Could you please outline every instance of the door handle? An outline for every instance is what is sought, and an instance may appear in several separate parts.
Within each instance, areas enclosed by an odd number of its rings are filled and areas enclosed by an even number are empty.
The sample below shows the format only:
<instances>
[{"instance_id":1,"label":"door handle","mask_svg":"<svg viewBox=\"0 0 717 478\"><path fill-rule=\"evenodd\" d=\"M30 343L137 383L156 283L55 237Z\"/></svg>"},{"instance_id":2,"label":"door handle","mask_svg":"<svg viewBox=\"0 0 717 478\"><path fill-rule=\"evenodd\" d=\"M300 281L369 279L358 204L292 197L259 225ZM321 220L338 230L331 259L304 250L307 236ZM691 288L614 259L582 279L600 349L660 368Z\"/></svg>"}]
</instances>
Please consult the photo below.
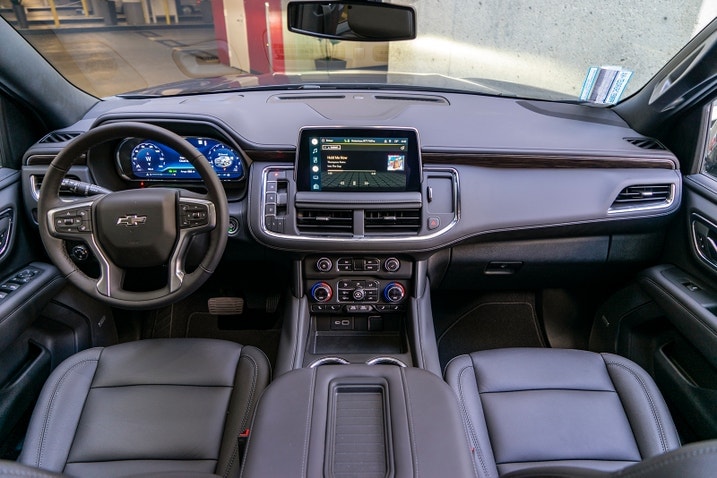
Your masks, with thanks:
<instances>
[{"instance_id":1,"label":"door handle","mask_svg":"<svg viewBox=\"0 0 717 478\"><path fill-rule=\"evenodd\" d=\"M11 242L13 221L13 212L10 208L0 213L0 259L4 256L8 249Z\"/></svg>"},{"instance_id":2,"label":"door handle","mask_svg":"<svg viewBox=\"0 0 717 478\"><path fill-rule=\"evenodd\" d=\"M701 259L712 267L717 269L717 225L697 214L693 213L691 219L692 226L691 228L693 244L698 255Z\"/></svg>"}]
</instances>

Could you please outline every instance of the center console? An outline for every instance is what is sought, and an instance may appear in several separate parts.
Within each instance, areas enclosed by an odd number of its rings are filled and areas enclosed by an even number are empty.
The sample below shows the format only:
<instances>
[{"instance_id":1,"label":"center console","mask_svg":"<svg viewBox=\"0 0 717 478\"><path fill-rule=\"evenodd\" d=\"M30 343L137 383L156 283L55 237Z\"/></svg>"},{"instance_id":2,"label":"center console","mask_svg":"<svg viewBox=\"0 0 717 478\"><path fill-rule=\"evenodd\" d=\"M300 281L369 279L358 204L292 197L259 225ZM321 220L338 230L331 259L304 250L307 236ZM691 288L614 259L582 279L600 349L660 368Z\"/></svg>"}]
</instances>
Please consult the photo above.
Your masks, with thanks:
<instances>
[{"instance_id":1,"label":"center console","mask_svg":"<svg viewBox=\"0 0 717 478\"><path fill-rule=\"evenodd\" d=\"M471 451L452 389L436 375L417 368L403 368L387 365L327 365L319 367L294 370L279 377L266 389L258 405L246 451L242 474L244 478L278 476L306 476L310 477L367 476L403 478L422 476L466 477L475 475Z\"/></svg>"},{"instance_id":2,"label":"center console","mask_svg":"<svg viewBox=\"0 0 717 478\"><path fill-rule=\"evenodd\" d=\"M249 228L259 243L294 254L293 293L287 303L274 381L262 397L251 430L243 476L285 476L300 473L306 476L352 476L362 469L373 476L467 476L473 472L469 448L465 444L463 427L452 390L442 380L432 316L425 252L445 246L460 217L458 173L450 168L423 168L417 131L405 128L305 128L300 132L295 164L253 163L250 178Z\"/></svg>"},{"instance_id":3,"label":"center console","mask_svg":"<svg viewBox=\"0 0 717 478\"><path fill-rule=\"evenodd\" d=\"M452 168L423 168L418 133L414 128L371 128L307 127L300 131L294 164L278 163L254 163L251 168L249 203L249 229L257 241L269 247L292 252L296 256L293 299L287 312L276 372L331 363L387 363L425 368L440 374L435 344L425 263L422 253L445 246L460 218L458 173Z\"/></svg>"},{"instance_id":4,"label":"center console","mask_svg":"<svg viewBox=\"0 0 717 478\"><path fill-rule=\"evenodd\" d=\"M406 330L406 318L409 301L412 294L413 261L404 257L353 254L343 255L308 256L303 261L304 289L307 293L311 320L309 342L306 349L304 364L310 366L318 361L354 362L389 361L399 364L412 365Z\"/></svg>"}]
</instances>

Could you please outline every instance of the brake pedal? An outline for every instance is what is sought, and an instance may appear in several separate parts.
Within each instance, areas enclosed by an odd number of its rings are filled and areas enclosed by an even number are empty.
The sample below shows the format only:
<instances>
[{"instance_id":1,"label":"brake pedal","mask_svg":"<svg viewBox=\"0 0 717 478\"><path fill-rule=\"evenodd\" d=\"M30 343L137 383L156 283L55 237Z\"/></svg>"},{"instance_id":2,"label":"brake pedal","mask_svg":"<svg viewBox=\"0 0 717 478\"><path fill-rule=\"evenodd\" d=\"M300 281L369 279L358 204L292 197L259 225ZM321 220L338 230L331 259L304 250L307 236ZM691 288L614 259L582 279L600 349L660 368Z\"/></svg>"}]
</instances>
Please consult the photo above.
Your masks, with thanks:
<instances>
[{"instance_id":1,"label":"brake pedal","mask_svg":"<svg viewBox=\"0 0 717 478\"><path fill-rule=\"evenodd\" d=\"M244 310L244 299L237 297L215 297L208 300L208 310L210 314L223 316L230 315L241 315Z\"/></svg>"}]
</instances>

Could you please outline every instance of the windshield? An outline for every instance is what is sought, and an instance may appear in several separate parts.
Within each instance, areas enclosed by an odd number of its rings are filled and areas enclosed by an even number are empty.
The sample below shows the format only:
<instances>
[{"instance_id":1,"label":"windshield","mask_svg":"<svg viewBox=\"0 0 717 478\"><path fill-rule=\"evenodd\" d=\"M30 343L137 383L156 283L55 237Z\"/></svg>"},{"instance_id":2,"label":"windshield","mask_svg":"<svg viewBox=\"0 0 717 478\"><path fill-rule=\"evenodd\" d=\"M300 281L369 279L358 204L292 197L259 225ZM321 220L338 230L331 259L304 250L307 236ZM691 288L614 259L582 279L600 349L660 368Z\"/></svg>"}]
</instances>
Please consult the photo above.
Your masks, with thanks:
<instances>
[{"instance_id":1,"label":"windshield","mask_svg":"<svg viewBox=\"0 0 717 478\"><path fill-rule=\"evenodd\" d=\"M706 0L659 2L645 0L586 2L480 0L402 1L416 10L417 39L389 42L355 42L320 39L289 32L286 23L287 0L81 0L2 0L1 14L62 74L81 89L99 97L130 93L136 96L173 95L263 87L271 88L334 85L362 87L399 87L445 91L459 91L530 98L614 103L634 93L717 14L717 2Z\"/></svg>"}]
</instances>

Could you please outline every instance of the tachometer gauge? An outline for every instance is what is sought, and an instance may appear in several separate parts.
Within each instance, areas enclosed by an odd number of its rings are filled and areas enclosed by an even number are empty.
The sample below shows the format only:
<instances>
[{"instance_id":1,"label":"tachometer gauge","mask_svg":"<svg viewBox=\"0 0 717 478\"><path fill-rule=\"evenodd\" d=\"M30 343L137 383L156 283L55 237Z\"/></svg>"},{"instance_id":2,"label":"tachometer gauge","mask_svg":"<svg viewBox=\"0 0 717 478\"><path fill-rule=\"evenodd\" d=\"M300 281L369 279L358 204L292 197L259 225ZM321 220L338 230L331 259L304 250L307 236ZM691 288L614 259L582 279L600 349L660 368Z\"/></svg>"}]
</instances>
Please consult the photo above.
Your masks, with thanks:
<instances>
[{"instance_id":1,"label":"tachometer gauge","mask_svg":"<svg viewBox=\"0 0 717 478\"><path fill-rule=\"evenodd\" d=\"M161 172L165 166L165 157L163 152L156 144L148 142L143 142L134 147L131 153L131 160L132 170L136 173L144 173Z\"/></svg>"},{"instance_id":2,"label":"tachometer gauge","mask_svg":"<svg viewBox=\"0 0 717 478\"><path fill-rule=\"evenodd\" d=\"M239 160L237 153L231 148L221 143L212 147L207 154L207 158L218 172L223 171L231 170Z\"/></svg>"}]
</instances>

